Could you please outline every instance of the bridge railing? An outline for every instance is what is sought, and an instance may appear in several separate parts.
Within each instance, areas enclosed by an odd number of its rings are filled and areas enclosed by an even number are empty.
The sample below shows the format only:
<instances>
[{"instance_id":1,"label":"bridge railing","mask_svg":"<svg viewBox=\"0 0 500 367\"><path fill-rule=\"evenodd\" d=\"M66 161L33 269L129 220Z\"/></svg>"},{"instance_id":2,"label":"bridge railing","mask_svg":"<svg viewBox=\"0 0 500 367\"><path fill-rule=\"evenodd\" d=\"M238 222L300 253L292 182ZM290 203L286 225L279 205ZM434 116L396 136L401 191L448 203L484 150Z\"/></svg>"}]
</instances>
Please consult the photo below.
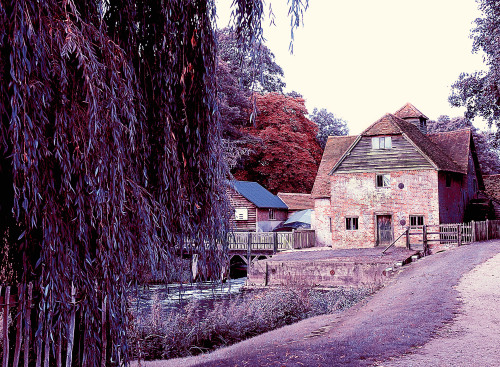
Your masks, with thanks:
<instances>
[{"instance_id":1,"label":"bridge railing","mask_svg":"<svg viewBox=\"0 0 500 367\"><path fill-rule=\"evenodd\" d=\"M315 238L314 231L296 231L292 232L233 232L228 234L228 249L235 251L241 250L241 251L249 249L249 244L252 251L259 250L267 250L275 252L280 251L303 248L310 247L314 247L315 243Z\"/></svg>"}]
</instances>

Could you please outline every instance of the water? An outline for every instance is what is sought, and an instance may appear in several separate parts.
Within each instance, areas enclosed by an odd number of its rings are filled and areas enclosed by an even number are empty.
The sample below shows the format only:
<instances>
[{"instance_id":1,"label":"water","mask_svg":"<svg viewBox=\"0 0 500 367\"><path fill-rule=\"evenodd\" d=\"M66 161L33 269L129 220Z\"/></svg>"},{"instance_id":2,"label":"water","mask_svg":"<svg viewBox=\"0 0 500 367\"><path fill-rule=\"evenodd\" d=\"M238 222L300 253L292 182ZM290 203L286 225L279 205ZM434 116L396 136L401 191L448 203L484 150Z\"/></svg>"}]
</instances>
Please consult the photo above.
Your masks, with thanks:
<instances>
[{"instance_id":1,"label":"water","mask_svg":"<svg viewBox=\"0 0 500 367\"><path fill-rule=\"evenodd\" d=\"M205 282L190 284L177 284L141 286L136 289L131 289L129 295L130 306L133 313L136 311L143 316L150 314L154 302L158 302L166 312L176 309L189 302L194 300L199 301L201 307L210 305L219 300L224 300L238 295L245 283L247 278L230 279L224 283L214 284L209 282Z\"/></svg>"}]
</instances>

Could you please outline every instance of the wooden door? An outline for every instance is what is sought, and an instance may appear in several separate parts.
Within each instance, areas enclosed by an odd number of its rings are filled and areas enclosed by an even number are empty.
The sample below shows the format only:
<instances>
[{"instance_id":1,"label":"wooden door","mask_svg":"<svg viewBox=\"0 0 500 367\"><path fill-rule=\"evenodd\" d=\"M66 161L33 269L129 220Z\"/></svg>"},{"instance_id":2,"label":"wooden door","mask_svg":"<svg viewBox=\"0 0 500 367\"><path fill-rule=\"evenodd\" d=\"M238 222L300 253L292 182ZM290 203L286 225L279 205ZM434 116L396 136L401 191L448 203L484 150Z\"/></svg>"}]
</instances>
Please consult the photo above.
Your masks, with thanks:
<instances>
[{"instance_id":1,"label":"wooden door","mask_svg":"<svg viewBox=\"0 0 500 367\"><path fill-rule=\"evenodd\" d=\"M393 240L392 217L389 215L378 215L377 218L377 245L389 245Z\"/></svg>"}]
</instances>

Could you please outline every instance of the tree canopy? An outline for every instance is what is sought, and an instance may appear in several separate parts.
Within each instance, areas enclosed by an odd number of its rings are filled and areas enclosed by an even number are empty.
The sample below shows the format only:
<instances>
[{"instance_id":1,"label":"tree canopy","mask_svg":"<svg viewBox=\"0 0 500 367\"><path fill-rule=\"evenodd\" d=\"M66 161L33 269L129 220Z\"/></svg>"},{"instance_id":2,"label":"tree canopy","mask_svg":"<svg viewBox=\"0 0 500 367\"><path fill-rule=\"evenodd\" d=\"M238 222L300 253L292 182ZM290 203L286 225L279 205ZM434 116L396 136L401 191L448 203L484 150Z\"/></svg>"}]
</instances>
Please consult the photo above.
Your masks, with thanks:
<instances>
[{"instance_id":1,"label":"tree canopy","mask_svg":"<svg viewBox=\"0 0 500 367\"><path fill-rule=\"evenodd\" d=\"M483 51L487 69L486 71L477 71L471 74L467 73L462 73L459 78L452 87L452 93L449 98L450 103L454 106L462 106L466 107L466 116L469 120L475 117L482 117L491 124L500 125L500 44L498 40L500 36L500 8L497 1L491 0L478 0L479 8L482 12L483 16L475 20L475 26L470 34L473 41L473 52Z\"/></svg>"},{"instance_id":2,"label":"tree canopy","mask_svg":"<svg viewBox=\"0 0 500 367\"><path fill-rule=\"evenodd\" d=\"M245 90L261 93L277 92L282 93L286 84L283 79L284 75L283 69L275 61L275 56L262 40L254 43L251 49L242 48L238 40L238 35L232 29L226 28L218 31L219 53L219 58L228 65L231 74L235 77Z\"/></svg>"},{"instance_id":3,"label":"tree canopy","mask_svg":"<svg viewBox=\"0 0 500 367\"><path fill-rule=\"evenodd\" d=\"M0 236L15 270L6 281L19 282L20 312L26 314L26 286L33 281L36 297L35 334L36 356L42 356L42 344L46 346L44 358L54 358L55 350L48 346L59 334L66 338L72 333L68 321L75 306L71 294L75 288L81 327L79 333L82 343L74 353L79 365L122 364L127 362L126 326L127 322L127 283L138 269L160 263L168 269L169 260L184 247L186 239L199 253L204 274L220 274L223 259L218 242L223 238L228 211L225 199L226 168L221 157L221 129L217 106L216 65L215 5L213 1L180 1L124 0L90 1L0 0L0 176ZM234 10L237 39L251 49L262 37L261 23L263 5L261 0L234 0ZM292 24L303 7L302 1L293 0L291 4Z\"/></svg>"},{"instance_id":4,"label":"tree canopy","mask_svg":"<svg viewBox=\"0 0 500 367\"><path fill-rule=\"evenodd\" d=\"M243 132L258 139L259 143L251 145L252 152L242 166L234 169L234 177L241 180L257 181L272 192L295 192L310 193L321 158L322 150L316 139L318 128L314 123L306 118L307 112L304 99L288 97L278 93L270 93L263 95L257 95L256 99L258 112L255 126L242 127Z\"/></svg>"},{"instance_id":5,"label":"tree canopy","mask_svg":"<svg viewBox=\"0 0 500 367\"><path fill-rule=\"evenodd\" d=\"M314 109L310 117L312 121L318 125L318 133L317 137L318 141L324 150L328 136L335 136L348 135L349 131L346 121L334 115L333 113L329 112L324 108L320 109L314 108Z\"/></svg>"}]
</instances>

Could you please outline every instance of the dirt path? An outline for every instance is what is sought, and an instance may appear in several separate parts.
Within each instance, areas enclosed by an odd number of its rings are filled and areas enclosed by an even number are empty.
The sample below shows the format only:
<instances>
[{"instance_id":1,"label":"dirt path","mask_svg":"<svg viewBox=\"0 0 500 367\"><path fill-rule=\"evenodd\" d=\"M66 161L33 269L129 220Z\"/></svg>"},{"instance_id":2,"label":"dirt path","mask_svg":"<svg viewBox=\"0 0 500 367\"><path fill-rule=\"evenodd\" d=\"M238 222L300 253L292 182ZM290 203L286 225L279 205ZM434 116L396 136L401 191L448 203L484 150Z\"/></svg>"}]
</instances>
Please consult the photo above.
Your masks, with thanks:
<instances>
[{"instance_id":1,"label":"dirt path","mask_svg":"<svg viewBox=\"0 0 500 367\"><path fill-rule=\"evenodd\" d=\"M462 247L425 258L409 266L393 279L391 283L364 302L342 313L312 318L262 335L206 355L181 359L143 363L146 367L173 366L393 366L438 366L442 365L463 366L491 366L487 363L466 363L464 359L452 359L440 363L438 358L443 358L454 349L461 358L460 350L465 351L473 358L476 353L465 339L461 345L448 340L448 347L440 346L432 347L431 343L454 337L464 337L470 330L457 325L467 325L470 321L465 320L460 324L460 319L452 323L460 309L464 313L457 317L468 317L475 305L466 300L481 295L485 296L491 291L482 292L483 284L495 288L488 280L497 279L500 270L489 263L475 270L461 280L462 276L478 265L500 253L500 241L490 241ZM488 345L498 346L498 328L498 324L491 324L486 318L473 327L484 341L491 340ZM476 294L468 293L461 288L465 284L469 284L469 289L475 289L477 279L472 276L479 272L483 275ZM416 350L420 345L423 352L387 362L391 359ZM477 348L484 348L487 343L477 341ZM482 349L478 349L478 353L489 354ZM479 301L481 308L486 302ZM437 356L434 347L440 350ZM433 339L439 331L438 339ZM463 304L459 299L461 295Z\"/></svg>"},{"instance_id":2,"label":"dirt path","mask_svg":"<svg viewBox=\"0 0 500 367\"><path fill-rule=\"evenodd\" d=\"M437 337L418 349L412 354L379 365L389 367L465 366L500 366L500 358L498 351L500 344L500 253L485 263L478 266L464 276L457 287L460 294L460 299L463 303L455 320L440 331Z\"/></svg>"}]
</instances>

